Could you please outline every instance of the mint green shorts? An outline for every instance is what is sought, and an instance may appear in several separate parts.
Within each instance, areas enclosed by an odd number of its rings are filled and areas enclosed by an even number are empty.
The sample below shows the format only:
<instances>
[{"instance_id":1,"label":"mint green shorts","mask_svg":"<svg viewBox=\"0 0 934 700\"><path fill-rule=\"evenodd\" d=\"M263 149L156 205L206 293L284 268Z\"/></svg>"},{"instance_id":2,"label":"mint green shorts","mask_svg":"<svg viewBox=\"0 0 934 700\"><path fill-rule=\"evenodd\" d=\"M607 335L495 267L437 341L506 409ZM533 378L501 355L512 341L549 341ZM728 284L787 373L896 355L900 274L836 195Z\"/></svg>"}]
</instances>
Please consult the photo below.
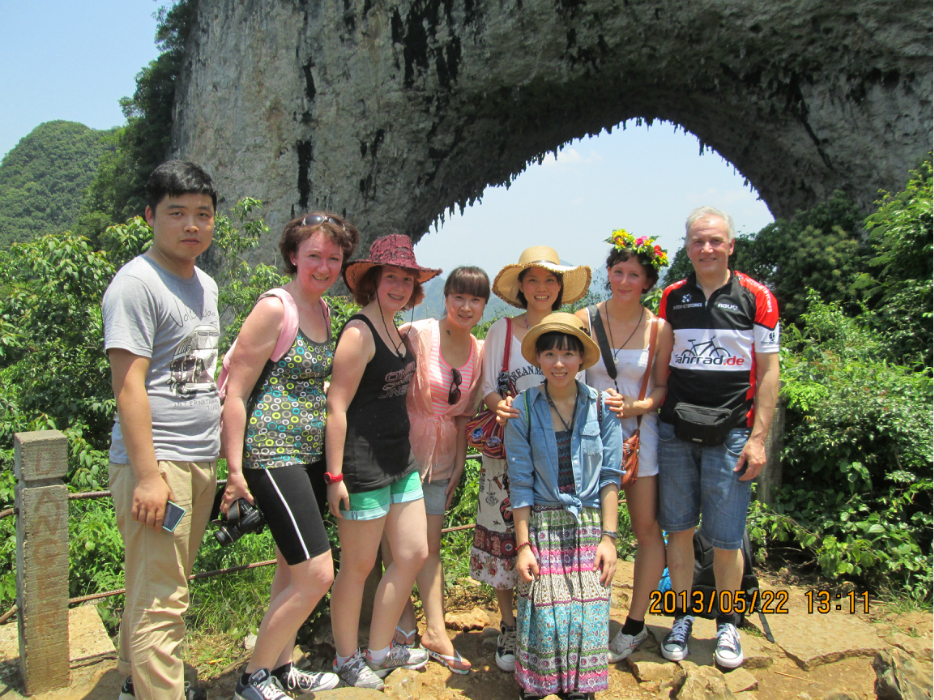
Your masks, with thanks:
<instances>
[{"instance_id":1,"label":"mint green shorts","mask_svg":"<svg viewBox=\"0 0 934 700\"><path fill-rule=\"evenodd\" d=\"M349 494L350 510L342 510L343 517L350 520L369 520L382 518L388 514L392 504L403 503L423 499L421 480L418 471L414 471L397 481L382 488L370 491Z\"/></svg>"}]
</instances>

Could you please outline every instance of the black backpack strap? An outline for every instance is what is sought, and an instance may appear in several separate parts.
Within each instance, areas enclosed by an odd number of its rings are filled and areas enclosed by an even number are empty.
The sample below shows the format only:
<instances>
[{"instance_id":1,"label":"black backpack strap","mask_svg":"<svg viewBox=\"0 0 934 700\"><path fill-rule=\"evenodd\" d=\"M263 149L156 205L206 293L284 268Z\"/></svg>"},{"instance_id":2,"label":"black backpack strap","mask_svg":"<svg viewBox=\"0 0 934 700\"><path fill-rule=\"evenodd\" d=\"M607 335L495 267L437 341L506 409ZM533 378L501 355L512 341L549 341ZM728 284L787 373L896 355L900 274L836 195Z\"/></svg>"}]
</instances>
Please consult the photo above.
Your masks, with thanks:
<instances>
[{"instance_id":1,"label":"black backpack strap","mask_svg":"<svg viewBox=\"0 0 934 700\"><path fill-rule=\"evenodd\" d=\"M617 377L617 370L610 347L603 322L598 310L597 305L591 305L587 307L590 317L592 331L598 344L605 367L610 378L615 381Z\"/></svg>"}]
</instances>

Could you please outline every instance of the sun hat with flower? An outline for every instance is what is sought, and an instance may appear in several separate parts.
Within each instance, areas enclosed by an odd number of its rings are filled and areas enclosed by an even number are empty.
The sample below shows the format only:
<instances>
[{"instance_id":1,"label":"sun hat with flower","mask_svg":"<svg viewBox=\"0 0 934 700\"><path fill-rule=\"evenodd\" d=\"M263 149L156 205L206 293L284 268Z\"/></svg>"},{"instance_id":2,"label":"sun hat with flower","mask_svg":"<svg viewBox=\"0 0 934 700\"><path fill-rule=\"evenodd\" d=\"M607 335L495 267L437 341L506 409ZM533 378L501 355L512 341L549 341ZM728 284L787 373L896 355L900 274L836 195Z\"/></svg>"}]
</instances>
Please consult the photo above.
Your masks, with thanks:
<instances>
[{"instance_id":1,"label":"sun hat with flower","mask_svg":"<svg viewBox=\"0 0 934 700\"><path fill-rule=\"evenodd\" d=\"M536 246L523 250L518 263L504 266L499 272L493 282L492 291L503 300L514 307L522 308L518 299L519 285L519 276L523 270L533 267L540 267L559 274L563 283L562 304L570 304L582 298L587 292L591 279L591 269L587 266L573 266L562 265L556 250L547 246Z\"/></svg>"},{"instance_id":2,"label":"sun hat with flower","mask_svg":"<svg viewBox=\"0 0 934 700\"><path fill-rule=\"evenodd\" d=\"M368 270L375 266L389 265L407 269L416 272L419 283L424 283L441 273L440 269L424 268L416 262L412 240L407 236L399 234L390 234L378 238L371 244L368 258L353 261L347 267L345 273L345 282L350 290L354 291L359 281Z\"/></svg>"}]
</instances>

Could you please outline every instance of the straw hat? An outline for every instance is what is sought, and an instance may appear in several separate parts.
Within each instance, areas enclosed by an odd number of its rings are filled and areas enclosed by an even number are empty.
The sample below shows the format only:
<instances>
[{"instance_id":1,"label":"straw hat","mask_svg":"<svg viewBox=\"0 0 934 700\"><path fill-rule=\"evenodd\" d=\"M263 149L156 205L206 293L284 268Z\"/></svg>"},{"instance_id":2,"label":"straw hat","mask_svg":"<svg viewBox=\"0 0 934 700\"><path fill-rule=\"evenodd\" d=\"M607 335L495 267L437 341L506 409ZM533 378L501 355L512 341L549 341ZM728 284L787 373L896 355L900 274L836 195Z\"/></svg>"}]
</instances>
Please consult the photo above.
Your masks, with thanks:
<instances>
[{"instance_id":1,"label":"straw hat","mask_svg":"<svg viewBox=\"0 0 934 700\"><path fill-rule=\"evenodd\" d=\"M578 266L574 267L562 265L556 251L549 246L534 246L523 251L517 264L509 264L501 269L494 280L491 291L512 306L521 308L518 298L519 286L519 275L523 270L533 267L540 267L559 274L562 278L563 286L562 304L569 304L579 300L587 293L591 279L591 269L587 266Z\"/></svg>"},{"instance_id":2,"label":"straw hat","mask_svg":"<svg viewBox=\"0 0 934 700\"><path fill-rule=\"evenodd\" d=\"M390 234L376 239L371 245L368 258L351 262L347 267L345 273L345 280L350 290L354 291L359 281L366 272L374 266L389 265L407 269L416 272L419 283L424 283L441 273L441 269L432 269L419 266L416 261L412 241L408 236L397 234Z\"/></svg>"},{"instance_id":3,"label":"straw hat","mask_svg":"<svg viewBox=\"0 0 934 700\"><path fill-rule=\"evenodd\" d=\"M537 339L543 334L555 331L574 336L581 340L584 348L581 369L586 369L597 363L601 358L599 346L592 340L584 323L573 314L565 313L552 313L544 318L541 322L529 329L523 339L521 346L521 351L524 358L534 366L540 368L535 347Z\"/></svg>"}]
</instances>

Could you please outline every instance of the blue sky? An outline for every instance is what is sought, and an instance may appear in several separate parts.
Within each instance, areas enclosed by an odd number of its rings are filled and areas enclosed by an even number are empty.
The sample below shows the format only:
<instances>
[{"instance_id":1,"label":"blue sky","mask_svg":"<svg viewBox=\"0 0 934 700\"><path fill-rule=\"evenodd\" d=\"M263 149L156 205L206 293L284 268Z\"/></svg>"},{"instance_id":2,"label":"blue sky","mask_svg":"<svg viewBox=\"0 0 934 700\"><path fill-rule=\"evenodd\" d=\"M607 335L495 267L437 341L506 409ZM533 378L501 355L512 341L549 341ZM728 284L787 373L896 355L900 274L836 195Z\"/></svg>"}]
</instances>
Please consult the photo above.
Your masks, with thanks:
<instances>
[{"instance_id":1,"label":"blue sky","mask_svg":"<svg viewBox=\"0 0 934 700\"><path fill-rule=\"evenodd\" d=\"M118 101L121 97L132 95L135 88L135 77L141 68L158 55L154 40L156 21L152 16L164 2L148 0L92 0L88 3L69 0L0 0L0 96L0 154L4 155L35 127L44 122L60 119L79 122L94 128L103 129L122 124L124 120Z\"/></svg>"},{"instance_id":2,"label":"blue sky","mask_svg":"<svg viewBox=\"0 0 934 700\"><path fill-rule=\"evenodd\" d=\"M697 138L661 121L650 128L630 123L627 128L576 141L520 175L509 188L488 188L481 202L460 213L450 214L416 246L419 263L448 270L460 264L481 265L492 277L503 265L516 261L523 248L542 244L554 246L564 261L599 268L608 248L603 242L613 229L623 227L637 235L655 236L673 254L680 246L684 219L692 208L705 204L724 208L733 215L739 232L755 232L773 220L767 208L728 162L712 151L700 155ZM157 55L154 14L165 0L93 0L87 4L63 0L0 1L0 95L0 154L4 155L41 122L59 119L77 121L99 130L124 123L118 100L133 93L136 73Z\"/></svg>"}]
</instances>

